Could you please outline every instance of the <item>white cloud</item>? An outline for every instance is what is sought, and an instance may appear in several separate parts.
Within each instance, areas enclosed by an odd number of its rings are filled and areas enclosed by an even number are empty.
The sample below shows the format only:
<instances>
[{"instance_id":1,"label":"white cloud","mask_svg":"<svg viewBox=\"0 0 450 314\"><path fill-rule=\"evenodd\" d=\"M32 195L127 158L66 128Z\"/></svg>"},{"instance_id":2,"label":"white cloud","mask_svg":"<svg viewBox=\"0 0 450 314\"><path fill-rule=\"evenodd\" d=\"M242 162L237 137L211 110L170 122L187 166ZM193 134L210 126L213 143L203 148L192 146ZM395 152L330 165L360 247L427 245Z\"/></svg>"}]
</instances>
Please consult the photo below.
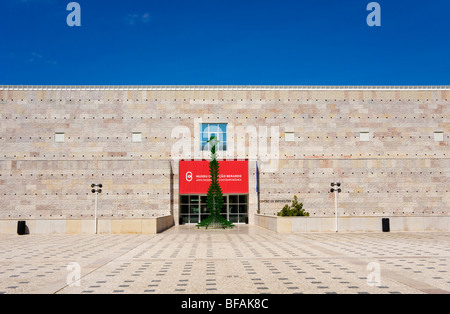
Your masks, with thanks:
<instances>
[{"instance_id":1,"label":"white cloud","mask_svg":"<svg viewBox=\"0 0 450 314\"><path fill-rule=\"evenodd\" d=\"M30 63L33 62L40 60L44 57L43 56L35 52L34 51L31 55L31 56L29 60Z\"/></svg>"},{"instance_id":2,"label":"white cloud","mask_svg":"<svg viewBox=\"0 0 450 314\"><path fill-rule=\"evenodd\" d=\"M151 21L151 17L150 13L146 12L142 14L139 14L135 13L129 14L125 17L125 21L130 25L145 24L147 24Z\"/></svg>"},{"instance_id":3,"label":"white cloud","mask_svg":"<svg viewBox=\"0 0 450 314\"><path fill-rule=\"evenodd\" d=\"M57 65L57 61L55 60L46 58L42 55L36 52L32 52L31 55L28 60L29 63L42 64Z\"/></svg>"}]
</instances>

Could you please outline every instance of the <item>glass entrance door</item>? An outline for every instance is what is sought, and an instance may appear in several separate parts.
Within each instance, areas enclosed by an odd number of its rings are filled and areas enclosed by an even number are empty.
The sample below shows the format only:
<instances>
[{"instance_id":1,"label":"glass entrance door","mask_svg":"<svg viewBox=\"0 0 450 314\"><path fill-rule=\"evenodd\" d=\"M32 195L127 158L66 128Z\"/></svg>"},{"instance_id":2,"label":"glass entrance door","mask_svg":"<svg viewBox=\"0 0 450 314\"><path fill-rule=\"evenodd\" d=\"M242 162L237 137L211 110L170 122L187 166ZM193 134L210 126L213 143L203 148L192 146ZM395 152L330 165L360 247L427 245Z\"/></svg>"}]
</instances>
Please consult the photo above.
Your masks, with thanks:
<instances>
[{"instance_id":1,"label":"glass entrance door","mask_svg":"<svg viewBox=\"0 0 450 314\"><path fill-rule=\"evenodd\" d=\"M248 195L244 194L242 195L227 195L228 199L227 200L227 220L233 223L248 223Z\"/></svg>"},{"instance_id":2,"label":"glass entrance door","mask_svg":"<svg viewBox=\"0 0 450 314\"><path fill-rule=\"evenodd\" d=\"M209 216L209 211L206 203L207 195L180 195L180 224L196 224L205 219ZM238 194L234 195L230 194L228 195L224 195L224 204L221 213L222 216L233 223L248 223L248 194Z\"/></svg>"}]
</instances>

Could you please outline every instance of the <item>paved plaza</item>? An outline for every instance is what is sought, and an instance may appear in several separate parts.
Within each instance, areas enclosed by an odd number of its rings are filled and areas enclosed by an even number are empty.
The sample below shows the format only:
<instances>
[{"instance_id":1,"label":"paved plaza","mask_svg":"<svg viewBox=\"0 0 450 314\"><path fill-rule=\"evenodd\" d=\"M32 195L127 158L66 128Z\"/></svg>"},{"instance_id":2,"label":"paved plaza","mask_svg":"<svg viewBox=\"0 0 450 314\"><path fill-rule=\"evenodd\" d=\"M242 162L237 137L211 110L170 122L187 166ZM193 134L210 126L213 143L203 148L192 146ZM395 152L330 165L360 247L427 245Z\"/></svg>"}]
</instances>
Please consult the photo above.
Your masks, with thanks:
<instances>
[{"instance_id":1,"label":"paved plaza","mask_svg":"<svg viewBox=\"0 0 450 314\"><path fill-rule=\"evenodd\" d=\"M364 233L278 234L256 226L241 225L232 230L198 230L194 227L178 226L156 235L48 235L0 236L0 293L12 294L31 293L89 294L93 293L210 294L249 294L338 293L383 294L450 293L450 233Z\"/></svg>"}]
</instances>

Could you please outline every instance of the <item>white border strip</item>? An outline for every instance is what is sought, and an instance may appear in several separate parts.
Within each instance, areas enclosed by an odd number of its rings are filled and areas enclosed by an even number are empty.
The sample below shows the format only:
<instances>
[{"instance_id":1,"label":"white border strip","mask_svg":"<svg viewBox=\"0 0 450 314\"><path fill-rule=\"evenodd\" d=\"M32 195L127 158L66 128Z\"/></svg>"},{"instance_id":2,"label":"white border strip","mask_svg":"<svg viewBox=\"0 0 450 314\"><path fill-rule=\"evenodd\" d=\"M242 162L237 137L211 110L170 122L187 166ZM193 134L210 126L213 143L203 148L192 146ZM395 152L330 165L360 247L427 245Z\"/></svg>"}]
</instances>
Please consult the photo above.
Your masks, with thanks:
<instances>
[{"instance_id":1,"label":"white border strip","mask_svg":"<svg viewBox=\"0 0 450 314\"><path fill-rule=\"evenodd\" d=\"M174 86L112 86L67 86L47 85L43 86L17 85L0 85L0 90L11 90L15 91L26 90L69 90L73 91L82 90L94 90L121 91L125 90L146 91L181 91L185 90L189 91L214 90L222 91L227 90L245 91L252 90L290 90L294 91L313 90L356 90L360 91L365 90L384 90L388 91L401 90L450 90L450 86L230 86Z\"/></svg>"}]
</instances>

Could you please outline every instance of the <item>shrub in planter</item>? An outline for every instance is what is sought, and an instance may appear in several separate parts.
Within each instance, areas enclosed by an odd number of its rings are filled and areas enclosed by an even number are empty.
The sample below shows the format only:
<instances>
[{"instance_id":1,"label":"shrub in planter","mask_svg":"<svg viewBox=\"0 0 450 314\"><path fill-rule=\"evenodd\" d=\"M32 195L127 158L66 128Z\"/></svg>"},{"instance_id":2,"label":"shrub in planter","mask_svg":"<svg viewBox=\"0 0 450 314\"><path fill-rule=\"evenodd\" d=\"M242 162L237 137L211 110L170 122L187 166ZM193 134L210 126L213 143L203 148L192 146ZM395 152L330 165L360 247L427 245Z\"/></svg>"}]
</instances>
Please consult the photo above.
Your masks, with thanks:
<instances>
[{"instance_id":1,"label":"shrub in planter","mask_svg":"<svg viewBox=\"0 0 450 314\"><path fill-rule=\"evenodd\" d=\"M287 217L300 216L309 216L309 213L307 212L303 209L303 203L299 203L298 200L297 196L294 196L294 198L291 205L285 205L282 210L278 212L277 216Z\"/></svg>"}]
</instances>

